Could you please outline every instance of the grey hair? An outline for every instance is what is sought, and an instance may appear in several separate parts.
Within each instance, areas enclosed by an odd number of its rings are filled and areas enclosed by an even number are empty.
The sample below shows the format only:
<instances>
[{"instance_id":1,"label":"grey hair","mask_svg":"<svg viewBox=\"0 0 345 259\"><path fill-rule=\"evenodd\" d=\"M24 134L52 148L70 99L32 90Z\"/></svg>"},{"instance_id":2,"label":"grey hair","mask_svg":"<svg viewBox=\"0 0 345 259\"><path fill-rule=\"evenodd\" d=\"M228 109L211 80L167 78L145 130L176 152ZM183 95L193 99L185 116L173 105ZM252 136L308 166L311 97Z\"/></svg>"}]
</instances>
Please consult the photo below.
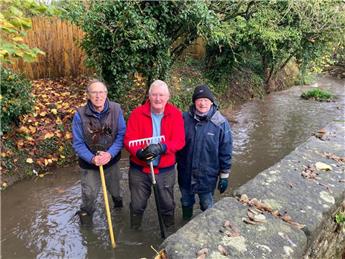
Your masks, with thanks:
<instances>
[{"instance_id":1,"label":"grey hair","mask_svg":"<svg viewBox=\"0 0 345 259\"><path fill-rule=\"evenodd\" d=\"M90 88L93 84L98 83L102 84L106 90L107 91L108 91L107 86L104 82L98 79L92 79L88 84L86 90L88 93L90 90Z\"/></svg>"},{"instance_id":2,"label":"grey hair","mask_svg":"<svg viewBox=\"0 0 345 259\"><path fill-rule=\"evenodd\" d=\"M149 95L151 94L153 87L158 87L158 86L163 88L167 90L169 96L170 96L170 92L168 86L164 81L160 80L155 80L150 86L149 91Z\"/></svg>"}]
</instances>

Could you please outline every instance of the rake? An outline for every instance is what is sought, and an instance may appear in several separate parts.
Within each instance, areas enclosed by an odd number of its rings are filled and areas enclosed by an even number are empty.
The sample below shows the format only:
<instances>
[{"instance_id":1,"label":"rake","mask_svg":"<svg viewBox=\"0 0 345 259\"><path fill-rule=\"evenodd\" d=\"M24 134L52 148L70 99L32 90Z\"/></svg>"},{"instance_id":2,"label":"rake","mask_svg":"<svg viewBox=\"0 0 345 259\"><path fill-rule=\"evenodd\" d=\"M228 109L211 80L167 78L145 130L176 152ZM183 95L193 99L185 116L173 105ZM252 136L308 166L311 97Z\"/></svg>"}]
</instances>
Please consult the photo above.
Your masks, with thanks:
<instances>
[{"instance_id":1,"label":"rake","mask_svg":"<svg viewBox=\"0 0 345 259\"><path fill-rule=\"evenodd\" d=\"M152 179L152 185L154 193L155 200L157 212L159 223L161 233L161 237L164 239L166 235L165 234L165 229L164 227L163 220L160 207L159 198L159 191L157 185L157 183L155 177L153 165L153 160L150 160L149 162ZM165 136L155 136L157 137L144 138L130 141L129 144L130 148L132 146L141 146L145 145L147 146L154 143L158 143L165 140Z\"/></svg>"}]
</instances>

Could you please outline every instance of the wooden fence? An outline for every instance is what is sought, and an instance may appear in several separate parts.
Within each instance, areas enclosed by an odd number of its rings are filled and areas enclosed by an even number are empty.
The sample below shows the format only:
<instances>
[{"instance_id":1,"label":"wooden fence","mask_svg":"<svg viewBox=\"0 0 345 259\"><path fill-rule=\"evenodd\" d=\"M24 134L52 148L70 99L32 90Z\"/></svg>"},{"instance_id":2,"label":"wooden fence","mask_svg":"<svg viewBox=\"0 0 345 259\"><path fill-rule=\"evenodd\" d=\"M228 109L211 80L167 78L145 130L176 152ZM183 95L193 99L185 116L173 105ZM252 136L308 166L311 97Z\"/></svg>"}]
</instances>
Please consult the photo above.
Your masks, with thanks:
<instances>
[{"instance_id":1,"label":"wooden fence","mask_svg":"<svg viewBox=\"0 0 345 259\"><path fill-rule=\"evenodd\" d=\"M40 55L37 62L29 63L25 63L20 60L9 66L15 71L24 73L29 79L50 78L54 78L66 76L70 76L74 77L80 75L86 75L91 74L91 70L86 68L83 63L85 55L81 48L78 47L83 35L83 31L76 26L68 22L63 21L55 17L34 17L32 20L32 29L30 30L25 38L25 43L32 47L36 47L45 52L44 56Z\"/></svg>"},{"instance_id":2,"label":"wooden fence","mask_svg":"<svg viewBox=\"0 0 345 259\"><path fill-rule=\"evenodd\" d=\"M85 67L83 62L86 56L79 45L83 37L83 31L76 26L66 21L63 21L56 17L34 17L32 20L32 28L28 33L24 40L30 47L36 47L45 52L44 56L40 55L37 62L28 63L18 60L13 65L6 65L14 70L14 71L23 73L28 79L55 78L69 76L75 77L79 75L91 75L93 71ZM204 54L205 50L203 41L200 37L196 42L186 49L182 55L183 57L190 56L196 58L201 58Z\"/></svg>"}]
</instances>

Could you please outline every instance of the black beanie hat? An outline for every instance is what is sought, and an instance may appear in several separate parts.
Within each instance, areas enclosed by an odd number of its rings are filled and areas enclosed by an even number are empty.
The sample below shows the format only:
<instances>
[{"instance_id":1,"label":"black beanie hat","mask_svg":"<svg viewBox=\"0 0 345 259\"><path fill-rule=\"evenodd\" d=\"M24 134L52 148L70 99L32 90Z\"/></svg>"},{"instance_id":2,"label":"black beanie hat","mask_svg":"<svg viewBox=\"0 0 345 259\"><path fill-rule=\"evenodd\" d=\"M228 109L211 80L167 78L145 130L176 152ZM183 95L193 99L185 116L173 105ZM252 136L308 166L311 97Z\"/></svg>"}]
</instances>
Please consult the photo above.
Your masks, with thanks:
<instances>
[{"instance_id":1,"label":"black beanie hat","mask_svg":"<svg viewBox=\"0 0 345 259\"><path fill-rule=\"evenodd\" d=\"M212 102L214 103L214 97L212 93L208 87L207 85L198 85L194 90L194 92L192 98L192 102L194 103L196 99L203 98L207 98Z\"/></svg>"}]
</instances>

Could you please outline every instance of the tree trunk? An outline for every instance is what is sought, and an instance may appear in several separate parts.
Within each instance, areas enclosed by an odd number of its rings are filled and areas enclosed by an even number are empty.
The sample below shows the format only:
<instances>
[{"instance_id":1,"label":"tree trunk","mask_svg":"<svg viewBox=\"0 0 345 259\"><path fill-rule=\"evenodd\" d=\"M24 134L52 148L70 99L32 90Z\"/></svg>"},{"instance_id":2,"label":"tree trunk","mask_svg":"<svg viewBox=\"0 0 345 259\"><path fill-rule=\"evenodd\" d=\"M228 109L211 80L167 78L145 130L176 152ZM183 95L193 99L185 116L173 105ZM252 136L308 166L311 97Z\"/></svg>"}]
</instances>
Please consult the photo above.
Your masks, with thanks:
<instances>
[{"instance_id":1,"label":"tree trunk","mask_svg":"<svg viewBox=\"0 0 345 259\"><path fill-rule=\"evenodd\" d=\"M262 56L262 61L264 77L264 82L265 92L268 94L274 90L275 88L275 82L273 74L273 67L271 67L269 62L268 61L269 58L267 56L263 55Z\"/></svg>"}]
</instances>

